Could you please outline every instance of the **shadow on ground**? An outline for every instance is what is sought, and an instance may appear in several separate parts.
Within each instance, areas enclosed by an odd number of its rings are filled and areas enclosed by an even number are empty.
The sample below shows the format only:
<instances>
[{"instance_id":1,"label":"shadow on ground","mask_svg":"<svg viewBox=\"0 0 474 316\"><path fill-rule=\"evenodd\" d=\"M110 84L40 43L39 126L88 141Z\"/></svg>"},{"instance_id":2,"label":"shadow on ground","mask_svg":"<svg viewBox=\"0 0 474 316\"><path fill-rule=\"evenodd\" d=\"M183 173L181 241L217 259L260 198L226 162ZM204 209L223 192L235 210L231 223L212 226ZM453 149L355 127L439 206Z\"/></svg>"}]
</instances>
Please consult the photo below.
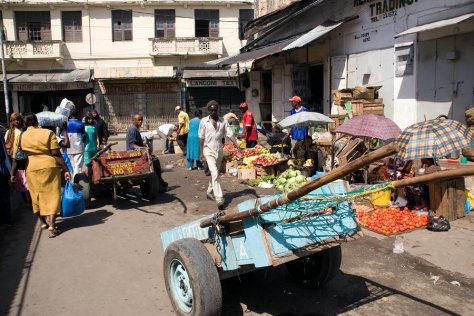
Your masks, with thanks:
<instances>
[{"instance_id":1,"label":"shadow on ground","mask_svg":"<svg viewBox=\"0 0 474 316\"><path fill-rule=\"evenodd\" d=\"M15 209L15 221L13 226L9 227L2 225L0 228L0 315L8 315L10 310L15 301L21 308L24 295L21 289L25 287L20 286L21 282L27 283L31 266L35 256L37 247L39 242L40 230L37 224L37 218L33 214L31 209L25 208Z\"/></svg>"},{"instance_id":2,"label":"shadow on ground","mask_svg":"<svg viewBox=\"0 0 474 316\"><path fill-rule=\"evenodd\" d=\"M354 275L341 273L325 286L319 289L309 289L295 282L287 272L285 267L281 266L275 268L265 269L227 280L222 282L224 300L222 314L230 316L240 316L250 312L260 314L264 313L272 315L287 316L308 315L334 315L351 311L361 306L396 295L401 296L418 306L430 309L437 314L456 315L456 313L436 304L392 288L383 285L366 278ZM242 303L247 306L247 310L242 310Z\"/></svg>"},{"instance_id":3,"label":"shadow on ground","mask_svg":"<svg viewBox=\"0 0 474 316\"><path fill-rule=\"evenodd\" d=\"M187 207L183 200L172 192L179 186L172 186L165 192L159 194L154 200L149 200L142 197L139 187L131 187L126 193L118 194L115 203L113 200L113 194L97 195L92 201L91 208L100 208L112 204L115 209L120 210L137 210L145 213L163 216L163 213L155 210L152 211L148 209L151 206L177 202L182 206L184 214L187 212Z\"/></svg>"}]
</instances>

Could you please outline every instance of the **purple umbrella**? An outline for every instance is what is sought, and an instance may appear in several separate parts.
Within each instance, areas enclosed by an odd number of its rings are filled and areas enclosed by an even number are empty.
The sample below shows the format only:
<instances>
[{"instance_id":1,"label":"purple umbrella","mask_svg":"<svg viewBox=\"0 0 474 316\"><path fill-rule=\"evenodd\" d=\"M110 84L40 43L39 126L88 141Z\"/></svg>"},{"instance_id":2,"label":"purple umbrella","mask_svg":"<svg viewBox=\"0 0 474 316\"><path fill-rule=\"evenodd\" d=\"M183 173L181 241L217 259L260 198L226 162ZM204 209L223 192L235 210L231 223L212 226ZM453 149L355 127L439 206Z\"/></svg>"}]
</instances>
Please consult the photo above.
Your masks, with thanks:
<instances>
[{"instance_id":1,"label":"purple umbrella","mask_svg":"<svg viewBox=\"0 0 474 316\"><path fill-rule=\"evenodd\" d=\"M395 122L383 116L371 114L356 116L340 125L335 131L337 132L359 137L368 137L377 138L385 140L395 138L401 134L401 129L397 126Z\"/></svg>"}]
</instances>

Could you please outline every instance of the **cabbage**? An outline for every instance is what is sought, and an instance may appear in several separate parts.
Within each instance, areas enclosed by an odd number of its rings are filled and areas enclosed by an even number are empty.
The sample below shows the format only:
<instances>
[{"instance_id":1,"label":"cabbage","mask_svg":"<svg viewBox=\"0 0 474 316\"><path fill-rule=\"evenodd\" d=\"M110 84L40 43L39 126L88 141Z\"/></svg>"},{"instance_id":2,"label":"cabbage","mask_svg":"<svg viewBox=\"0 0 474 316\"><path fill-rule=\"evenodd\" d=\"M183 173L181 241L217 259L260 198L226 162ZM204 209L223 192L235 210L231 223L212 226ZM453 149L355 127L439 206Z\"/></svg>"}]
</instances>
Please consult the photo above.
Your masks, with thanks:
<instances>
[{"instance_id":1,"label":"cabbage","mask_svg":"<svg viewBox=\"0 0 474 316\"><path fill-rule=\"evenodd\" d=\"M287 180L287 184L291 184L296 182L296 177L292 177L294 178L291 178Z\"/></svg>"},{"instance_id":2,"label":"cabbage","mask_svg":"<svg viewBox=\"0 0 474 316\"><path fill-rule=\"evenodd\" d=\"M283 177L279 179L279 182L283 184L288 181L287 180L287 179Z\"/></svg>"},{"instance_id":3,"label":"cabbage","mask_svg":"<svg viewBox=\"0 0 474 316\"><path fill-rule=\"evenodd\" d=\"M297 177L296 175L296 181L300 183L302 182L306 182L306 177L302 175L298 175Z\"/></svg>"}]
</instances>

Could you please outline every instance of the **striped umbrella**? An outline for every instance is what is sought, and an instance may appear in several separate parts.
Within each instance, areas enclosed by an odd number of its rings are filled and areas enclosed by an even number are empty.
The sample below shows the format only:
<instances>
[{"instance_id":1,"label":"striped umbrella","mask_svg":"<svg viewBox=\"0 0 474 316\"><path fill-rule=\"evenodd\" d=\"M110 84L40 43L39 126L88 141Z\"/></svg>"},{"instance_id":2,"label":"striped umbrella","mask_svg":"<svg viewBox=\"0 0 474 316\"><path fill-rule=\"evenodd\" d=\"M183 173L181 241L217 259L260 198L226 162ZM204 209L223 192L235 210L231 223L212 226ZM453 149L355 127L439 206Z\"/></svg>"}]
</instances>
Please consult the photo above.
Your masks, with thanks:
<instances>
[{"instance_id":1,"label":"striped umbrella","mask_svg":"<svg viewBox=\"0 0 474 316\"><path fill-rule=\"evenodd\" d=\"M363 137L368 137L377 138L385 140L391 139L395 138L401 134L401 129L397 125L397 124L388 118L380 115L368 114L364 115L356 116L341 124L335 131L336 132L354 136Z\"/></svg>"},{"instance_id":2,"label":"striped umbrella","mask_svg":"<svg viewBox=\"0 0 474 316\"><path fill-rule=\"evenodd\" d=\"M405 129L397 139L396 142L400 149L397 156L404 160L415 160L423 158L441 158L455 151L474 145L474 133L463 124L457 121L441 118L437 118L412 125Z\"/></svg>"}]
</instances>

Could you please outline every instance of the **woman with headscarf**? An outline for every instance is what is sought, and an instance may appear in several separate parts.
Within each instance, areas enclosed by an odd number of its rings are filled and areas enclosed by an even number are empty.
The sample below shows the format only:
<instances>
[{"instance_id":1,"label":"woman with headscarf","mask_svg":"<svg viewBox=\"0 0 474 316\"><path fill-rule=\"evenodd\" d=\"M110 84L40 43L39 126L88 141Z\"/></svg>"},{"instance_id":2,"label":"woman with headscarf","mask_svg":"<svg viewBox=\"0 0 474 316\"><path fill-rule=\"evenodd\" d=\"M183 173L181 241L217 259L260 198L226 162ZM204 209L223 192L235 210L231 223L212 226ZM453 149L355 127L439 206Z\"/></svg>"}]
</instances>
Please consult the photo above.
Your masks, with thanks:
<instances>
[{"instance_id":1,"label":"woman with headscarf","mask_svg":"<svg viewBox=\"0 0 474 316\"><path fill-rule=\"evenodd\" d=\"M17 141L19 137L23 130L23 118L19 112L13 112L10 117L10 125L5 135L5 146L11 162L13 158L13 153L16 152L16 148L14 147L15 141ZM30 205L28 190L26 179L25 170L17 170L15 176L16 180L13 184L13 188L21 194L23 200L26 205Z\"/></svg>"},{"instance_id":2,"label":"woman with headscarf","mask_svg":"<svg viewBox=\"0 0 474 316\"><path fill-rule=\"evenodd\" d=\"M88 165L91 161L91 158L97 153L99 141L98 140L97 128L95 124L91 115L87 114L85 117L85 130L84 145L85 149L84 154L84 165Z\"/></svg>"},{"instance_id":3,"label":"woman with headscarf","mask_svg":"<svg viewBox=\"0 0 474 316\"><path fill-rule=\"evenodd\" d=\"M55 133L48 129L38 128L38 120L35 114L29 113L24 118L26 130L15 143L14 149L18 148L18 142L21 142L21 148L28 156L28 161L26 169L26 177L29 188L32 201L33 212L39 217L42 223L41 228L50 230L50 238L56 237L60 233L55 224L56 218L60 211L61 189L61 168L65 173L65 179L70 181L71 177L65 162L60 152ZM13 161L13 175L17 168L15 159ZM12 175L12 183L16 180ZM48 216L48 221L45 220Z\"/></svg>"}]
</instances>

